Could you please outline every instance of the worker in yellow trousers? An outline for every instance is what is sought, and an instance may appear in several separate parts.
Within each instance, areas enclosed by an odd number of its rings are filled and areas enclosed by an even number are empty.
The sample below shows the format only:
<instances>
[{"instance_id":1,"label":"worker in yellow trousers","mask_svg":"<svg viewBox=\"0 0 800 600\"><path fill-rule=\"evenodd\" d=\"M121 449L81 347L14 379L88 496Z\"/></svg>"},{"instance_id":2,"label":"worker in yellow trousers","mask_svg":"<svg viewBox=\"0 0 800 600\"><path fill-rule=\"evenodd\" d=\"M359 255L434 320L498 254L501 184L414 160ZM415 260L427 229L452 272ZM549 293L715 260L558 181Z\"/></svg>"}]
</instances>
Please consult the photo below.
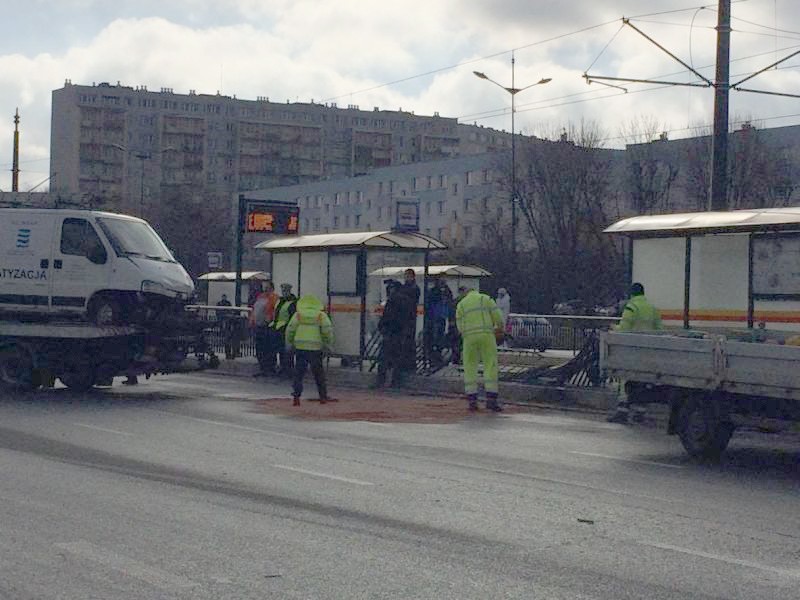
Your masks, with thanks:
<instances>
[{"instance_id":1,"label":"worker in yellow trousers","mask_svg":"<svg viewBox=\"0 0 800 600\"><path fill-rule=\"evenodd\" d=\"M475 290L471 290L458 303L456 310L456 323L463 340L463 349L462 353L465 389L470 411L476 411L478 407L478 364L483 363L484 386L486 393L486 409L498 412L503 410L498 398L497 332L503 332L503 315L492 298Z\"/></svg>"}]
</instances>

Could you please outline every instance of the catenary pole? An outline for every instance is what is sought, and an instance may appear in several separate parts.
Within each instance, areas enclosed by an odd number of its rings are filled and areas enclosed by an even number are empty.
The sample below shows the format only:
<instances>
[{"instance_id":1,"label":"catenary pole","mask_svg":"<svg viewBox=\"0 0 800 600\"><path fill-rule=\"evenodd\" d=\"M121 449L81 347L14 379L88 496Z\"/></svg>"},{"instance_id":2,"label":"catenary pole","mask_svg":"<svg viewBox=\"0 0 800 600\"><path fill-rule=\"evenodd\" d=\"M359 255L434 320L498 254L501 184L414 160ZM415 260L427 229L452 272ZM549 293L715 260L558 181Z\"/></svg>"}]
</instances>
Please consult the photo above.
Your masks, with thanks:
<instances>
[{"instance_id":1,"label":"catenary pole","mask_svg":"<svg viewBox=\"0 0 800 600\"><path fill-rule=\"evenodd\" d=\"M729 78L731 19L731 0L719 0L717 32L717 45L714 110L712 161L711 189L709 210L727 210L728 167L728 140L729 96L730 82Z\"/></svg>"}]
</instances>

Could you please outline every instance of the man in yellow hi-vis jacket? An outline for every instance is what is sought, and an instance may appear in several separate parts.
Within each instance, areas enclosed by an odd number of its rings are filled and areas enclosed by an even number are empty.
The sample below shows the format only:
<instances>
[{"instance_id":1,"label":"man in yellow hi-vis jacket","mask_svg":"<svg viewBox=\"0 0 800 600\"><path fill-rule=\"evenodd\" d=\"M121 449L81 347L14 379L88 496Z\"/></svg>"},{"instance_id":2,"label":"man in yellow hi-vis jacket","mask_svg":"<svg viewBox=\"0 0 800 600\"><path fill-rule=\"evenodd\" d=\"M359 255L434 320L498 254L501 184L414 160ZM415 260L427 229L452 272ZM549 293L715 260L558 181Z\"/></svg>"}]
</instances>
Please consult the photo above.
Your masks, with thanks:
<instances>
[{"instance_id":1,"label":"man in yellow hi-vis jacket","mask_svg":"<svg viewBox=\"0 0 800 600\"><path fill-rule=\"evenodd\" d=\"M459 301L456 310L456 322L463 341L463 349L462 353L464 374L465 390L469 404L469 411L475 411L478 407L477 392L478 364L483 362L484 385L486 392L486 408L498 412L503 409L498 399L498 374L496 333L503 330L503 320L502 313L492 298L475 290L471 290L464 298Z\"/></svg>"},{"instance_id":2,"label":"man in yellow hi-vis jacket","mask_svg":"<svg viewBox=\"0 0 800 600\"><path fill-rule=\"evenodd\" d=\"M293 405L298 407L303 389L303 380L307 367L310 363L312 373L318 390L320 403L324 404L328 399L324 368L322 362L323 351L331 349L333 342L333 336L332 325L328 315L324 312L322 303L313 295L304 295L297 302L296 311L289 321L286 330L285 337L287 349L294 347L295 351L295 367L293 383Z\"/></svg>"}]
</instances>

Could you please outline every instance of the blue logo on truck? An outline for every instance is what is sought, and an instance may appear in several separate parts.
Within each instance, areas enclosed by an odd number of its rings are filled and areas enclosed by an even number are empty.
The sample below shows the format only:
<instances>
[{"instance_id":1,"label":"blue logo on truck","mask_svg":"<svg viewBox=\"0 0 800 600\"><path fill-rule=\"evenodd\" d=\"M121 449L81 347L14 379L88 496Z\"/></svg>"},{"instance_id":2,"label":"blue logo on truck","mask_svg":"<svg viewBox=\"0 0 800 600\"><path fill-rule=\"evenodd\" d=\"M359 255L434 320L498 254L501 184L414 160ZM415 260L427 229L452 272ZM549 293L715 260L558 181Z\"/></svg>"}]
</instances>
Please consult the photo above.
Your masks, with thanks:
<instances>
[{"instance_id":1,"label":"blue logo on truck","mask_svg":"<svg viewBox=\"0 0 800 600\"><path fill-rule=\"evenodd\" d=\"M20 228L17 234L16 247L23 249L28 248L30 242L31 230L26 228Z\"/></svg>"}]
</instances>

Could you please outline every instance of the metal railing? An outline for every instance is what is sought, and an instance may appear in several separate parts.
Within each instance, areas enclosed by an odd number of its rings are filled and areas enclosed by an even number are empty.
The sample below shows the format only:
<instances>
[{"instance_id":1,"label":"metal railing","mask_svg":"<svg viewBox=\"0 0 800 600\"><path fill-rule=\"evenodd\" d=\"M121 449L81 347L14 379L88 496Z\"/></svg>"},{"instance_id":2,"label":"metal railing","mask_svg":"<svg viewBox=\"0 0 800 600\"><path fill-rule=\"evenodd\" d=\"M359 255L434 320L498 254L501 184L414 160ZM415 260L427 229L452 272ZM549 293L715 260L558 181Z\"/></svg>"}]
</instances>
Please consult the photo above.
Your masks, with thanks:
<instances>
[{"instance_id":1,"label":"metal railing","mask_svg":"<svg viewBox=\"0 0 800 600\"><path fill-rule=\"evenodd\" d=\"M617 317L537 314L510 313L506 323L506 346L513 349L554 350L569 350L575 353L583 347L592 334L611 328L621 319Z\"/></svg>"}]
</instances>

